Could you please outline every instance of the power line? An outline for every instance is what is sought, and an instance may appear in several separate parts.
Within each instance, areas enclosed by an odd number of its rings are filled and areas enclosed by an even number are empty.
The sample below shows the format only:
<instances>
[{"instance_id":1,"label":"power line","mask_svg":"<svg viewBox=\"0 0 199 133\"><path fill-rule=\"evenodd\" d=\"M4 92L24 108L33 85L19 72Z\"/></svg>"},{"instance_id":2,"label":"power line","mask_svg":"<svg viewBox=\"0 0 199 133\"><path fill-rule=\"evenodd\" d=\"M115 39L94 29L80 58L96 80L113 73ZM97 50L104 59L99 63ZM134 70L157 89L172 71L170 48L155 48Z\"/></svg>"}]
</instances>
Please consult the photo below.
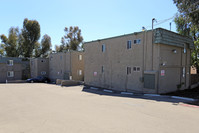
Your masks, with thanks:
<instances>
[{"instance_id":1,"label":"power line","mask_svg":"<svg viewBox=\"0 0 199 133\"><path fill-rule=\"evenodd\" d=\"M163 20L157 21L157 23L153 25L156 26L162 24L170 20L175 18L176 14L175 14L171 17ZM151 28L151 24L150 26L147 26L145 27L146 29Z\"/></svg>"}]
</instances>

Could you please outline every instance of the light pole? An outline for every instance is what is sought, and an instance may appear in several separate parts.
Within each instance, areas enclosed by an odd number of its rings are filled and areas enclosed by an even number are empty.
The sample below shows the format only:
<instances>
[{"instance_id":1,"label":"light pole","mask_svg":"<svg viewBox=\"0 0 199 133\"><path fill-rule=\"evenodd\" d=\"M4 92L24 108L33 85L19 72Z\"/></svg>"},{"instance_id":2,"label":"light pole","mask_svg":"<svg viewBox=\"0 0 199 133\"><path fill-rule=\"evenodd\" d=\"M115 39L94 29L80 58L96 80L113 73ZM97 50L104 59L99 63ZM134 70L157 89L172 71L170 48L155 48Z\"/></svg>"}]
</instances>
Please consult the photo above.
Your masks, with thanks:
<instances>
[{"instance_id":1,"label":"light pole","mask_svg":"<svg viewBox=\"0 0 199 133\"><path fill-rule=\"evenodd\" d=\"M154 17L152 20L152 47L151 45L152 49L152 71L153 69L153 41L154 39L153 40L154 36L153 30L154 22L154 21L158 22L157 21Z\"/></svg>"}]
</instances>

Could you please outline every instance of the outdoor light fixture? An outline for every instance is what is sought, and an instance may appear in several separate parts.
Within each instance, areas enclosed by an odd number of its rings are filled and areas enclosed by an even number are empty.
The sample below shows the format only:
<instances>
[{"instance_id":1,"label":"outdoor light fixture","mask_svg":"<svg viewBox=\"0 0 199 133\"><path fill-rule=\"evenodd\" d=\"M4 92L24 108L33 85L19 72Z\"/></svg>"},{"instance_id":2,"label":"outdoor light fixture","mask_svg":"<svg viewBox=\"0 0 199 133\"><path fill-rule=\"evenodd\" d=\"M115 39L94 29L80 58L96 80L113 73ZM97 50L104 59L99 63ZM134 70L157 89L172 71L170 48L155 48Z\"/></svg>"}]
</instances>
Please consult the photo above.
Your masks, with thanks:
<instances>
[{"instance_id":1,"label":"outdoor light fixture","mask_svg":"<svg viewBox=\"0 0 199 133\"><path fill-rule=\"evenodd\" d=\"M176 51L178 50L174 49L171 51L176 54L178 52Z\"/></svg>"}]
</instances>

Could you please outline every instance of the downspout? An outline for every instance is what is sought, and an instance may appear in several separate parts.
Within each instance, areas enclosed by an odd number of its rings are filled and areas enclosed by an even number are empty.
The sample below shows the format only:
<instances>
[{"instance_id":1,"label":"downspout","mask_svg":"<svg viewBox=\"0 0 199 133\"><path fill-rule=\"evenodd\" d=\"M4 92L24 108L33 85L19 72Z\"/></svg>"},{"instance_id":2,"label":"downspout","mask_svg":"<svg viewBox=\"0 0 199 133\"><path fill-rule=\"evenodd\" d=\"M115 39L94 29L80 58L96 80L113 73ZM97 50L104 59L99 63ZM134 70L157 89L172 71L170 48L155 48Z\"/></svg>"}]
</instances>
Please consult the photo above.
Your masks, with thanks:
<instances>
[{"instance_id":1,"label":"downspout","mask_svg":"<svg viewBox=\"0 0 199 133\"><path fill-rule=\"evenodd\" d=\"M189 57L190 61L188 62L190 62L189 67L189 87L187 88L191 89L191 84L192 86L191 81L191 69L190 71L191 67L190 69L191 63L191 56L192 50L190 48L190 56Z\"/></svg>"},{"instance_id":2,"label":"downspout","mask_svg":"<svg viewBox=\"0 0 199 133\"><path fill-rule=\"evenodd\" d=\"M142 73L142 80L141 78L142 84L144 81L144 77L145 63L145 43L147 42L146 39L146 32L144 28L143 31L144 29L143 36L143 60ZM143 88L144 88L144 84L143 83ZM144 90L141 91L144 92Z\"/></svg>"},{"instance_id":3,"label":"downspout","mask_svg":"<svg viewBox=\"0 0 199 133\"><path fill-rule=\"evenodd\" d=\"M72 64L71 57L71 51L69 49L70 57L70 76L72 76L72 72L71 67L72 69L71 64L72 66L71 62ZM70 80L70 77L69 78ZM73 77L72 78L73 80Z\"/></svg>"}]
</instances>

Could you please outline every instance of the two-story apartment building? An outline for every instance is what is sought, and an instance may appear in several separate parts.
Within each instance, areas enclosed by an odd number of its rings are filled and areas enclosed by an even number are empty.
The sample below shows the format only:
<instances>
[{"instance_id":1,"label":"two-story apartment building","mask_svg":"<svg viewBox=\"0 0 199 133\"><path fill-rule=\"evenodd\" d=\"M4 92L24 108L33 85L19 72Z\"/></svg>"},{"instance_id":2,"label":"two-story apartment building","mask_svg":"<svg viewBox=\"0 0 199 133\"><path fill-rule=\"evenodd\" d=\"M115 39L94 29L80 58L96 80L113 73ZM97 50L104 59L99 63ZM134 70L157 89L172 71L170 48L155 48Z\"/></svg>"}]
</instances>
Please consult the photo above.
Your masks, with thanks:
<instances>
[{"instance_id":1,"label":"two-story apartment building","mask_svg":"<svg viewBox=\"0 0 199 133\"><path fill-rule=\"evenodd\" d=\"M192 39L167 30L160 28L153 30L140 32L104 39L88 42L85 43L85 76L84 80L86 85L94 86L99 87L115 90L131 92L152 93L165 93L175 91L180 89L184 89L189 88L190 84L190 58L191 50L193 47L193 43Z\"/></svg>"},{"instance_id":2,"label":"two-story apartment building","mask_svg":"<svg viewBox=\"0 0 199 133\"><path fill-rule=\"evenodd\" d=\"M48 77L49 75L49 59L47 58L33 58L31 59L30 60L30 68L31 72L29 73L31 73L31 77L34 78L40 76Z\"/></svg>"},{"instance_id":3,"label":"two-story apartment building","mask_svg":"<svg viewBox=\"0 0 199 133\"><path fill-rule=\"evenodd\" d=\"M55 81L57 79L73 80L82 81L84 80L84 53L82 52L76 51L72 51L71 49L71 51L55 53L50 54L49 59L49 78L53 81Z\"/></svg>"},{"instance_id":4,"label":"two-story apartment building","mask_svg":"<svg viewBox=\"0 0 199 133\"><path fill-rule=\"evenodd\" d=\"M12 57L0 57L0 81L1 83L5 83L6 81L10 82L8 81L17 80L24 80L28 78L29 78L30 74L29 73L30 70L29 65L29 60L26 60L22 58Z\"/></svg>"}]
</instances>

